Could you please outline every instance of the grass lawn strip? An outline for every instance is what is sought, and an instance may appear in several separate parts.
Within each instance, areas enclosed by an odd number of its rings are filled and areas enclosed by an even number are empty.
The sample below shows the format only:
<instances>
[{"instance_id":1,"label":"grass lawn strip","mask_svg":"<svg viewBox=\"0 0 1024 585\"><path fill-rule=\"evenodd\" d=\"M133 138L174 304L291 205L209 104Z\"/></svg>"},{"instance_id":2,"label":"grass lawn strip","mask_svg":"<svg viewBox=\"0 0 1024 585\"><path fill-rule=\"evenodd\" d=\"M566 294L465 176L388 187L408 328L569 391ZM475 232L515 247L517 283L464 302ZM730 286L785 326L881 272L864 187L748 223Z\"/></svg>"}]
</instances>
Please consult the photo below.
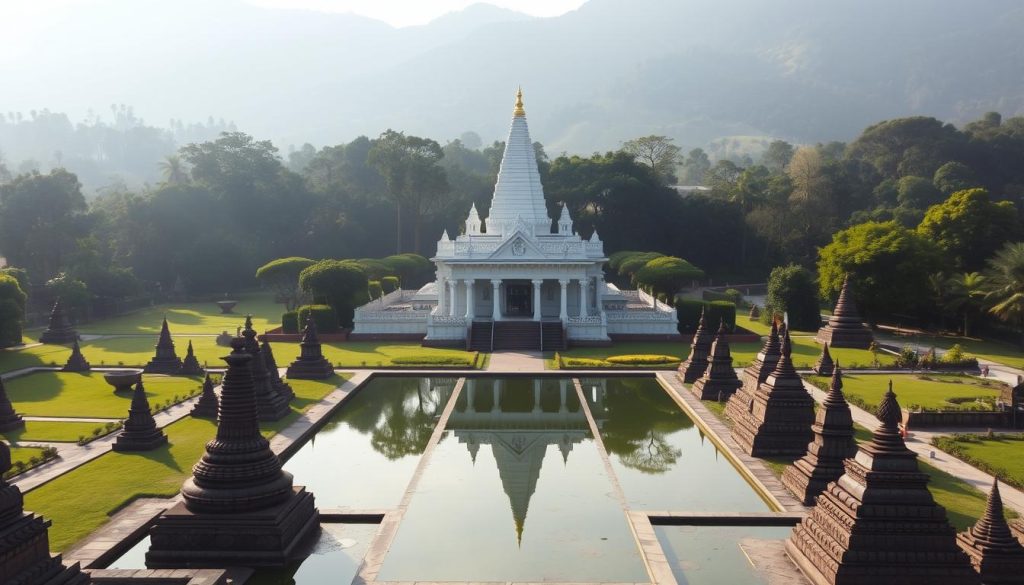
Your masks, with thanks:
<instances>
[{"instance_id":1,"label":"grass lawn strip","mask_svg":"<svg viewBox=\"0 0 1024 585\"><path fill-rule=\"evenodd\" d=\"M978 358L1018 368L1024 368L1024 349L1015 345L998 341L956 336L916 335L897 338L897 344L905 343L919 345L925 347L935 347L939 349L948 349L955 344L959 344L965 353Z\"/></svg>"},{"instance_id":2,"label":"grass lawn strip","mask_svg":"<svg viewBox=\"0 0 1024 585\"><path fill-rule=\"evenodd\" d=\"M243 326L246 314L252 314L254 328L259 332L280 326L280 318L285 305L273 303L270 294L243 294L231 297L239 302L231 314L222 314L214 301L157 305L114 318L97 321L79 326L77 330L84 334L158 334L164 317L166 316L172 335L199 334L218 334L225 330L234 335L237 326Z\"/></svg>"},{"instance_id":3,"label":"grass lawn strip","mask_svg":"<svg viewBox=\"0 0 1024 585\"><path fill-rule=\"evenodd\" d=\"M17 444L23 442L41 441L46 442L77 442L80 437L91 437L95 429L103 429L106 423L96 422L31 421L30 421L26 421L24 428L2 433L3 439L12 444Z\"/></svg>"},{"instance_id":4,"label":"grass lawn strip","mask_svg":"<svg viewBox=\"0 0 1024 585\"><path fill-rule=\"evenodd\" d=\"M922 408L926 410L963 410L967 409L986 410L991 409L970 400L976 398L992 401L998 398L1004 385L997 380L950 374L862 374L843 372L843 390L849 401L872 413L881 402L891 379L902 406L908 409ZM808 380L818 388L827 389L829 382L828 378L809 375ZM950 402L951 399L959 403Z\"/></svg>"},{"instance_id":5,"label":"grass lawn strip","mask_svg":"<svg viewBox=\"0 0 1024 585\"><path fill-rule=\"evenodd\" d=\"M178 493L183 482L204 451L205 444L216 435L216 424L212 421L187 417L164 428L171 444L147 453L124 453L110 452L31 491L25 496L26 508L53 520L50 535L51 549L63 551L107 521L109 515L140 496L171 497ZM280 421L260 425L264 435L269 437L290 424L312 405L340 386L346 377L336 376L328 380L298 380L289 382L297 395L292 407L293 412Z\"/></svg>"},{"instance_id":6,"label":"grass lawn strip","mask_svg":"<svg viewBox=\"0 0 1024 585\"><path fill-rule=\"evenodd\" d=\"M472 365L475 353L457 349L424 347L413 343L392 343L369 341L365 342L323 343L322 350L325 358L337 367L371 367L430 365L456 365L468 367ZM274 354L282 368L299 354L298 344L279 344L274 344Z\"/></svg>"},{"instance_id":7,"label":"grass lawn strip","mask_svg":"<svg viewBox=\"0 0 1024 585\"><path fill-rule=\"evenodd\" d=\"M1003 482L1019 489L1024 489L1024 459L1020 456L1024 447L1024 434L999 434L991 438L976 434L956 434L949 436L942 436L933 438L933 445L985 472L993 475Z\"/></svg>"},{"instance_id":8,"label":"grass lawn strip","mask_svg":"<svg viewBox=\"0 0 1024 585\"><path fill-rule=\"evenodd\" d=\"M132 396L126 392L123 396L115 394L112 387L107 384L99 372L79 373L49 372L37 372L5 382L8 395L17 412L26 416L126 418ZM151 406L157 403L165 403L176 395L183 397L201 387L201 380L197 377L176 377L153 375L145 375L143 379L147 396Z\"/></svg>"}]
</instances>

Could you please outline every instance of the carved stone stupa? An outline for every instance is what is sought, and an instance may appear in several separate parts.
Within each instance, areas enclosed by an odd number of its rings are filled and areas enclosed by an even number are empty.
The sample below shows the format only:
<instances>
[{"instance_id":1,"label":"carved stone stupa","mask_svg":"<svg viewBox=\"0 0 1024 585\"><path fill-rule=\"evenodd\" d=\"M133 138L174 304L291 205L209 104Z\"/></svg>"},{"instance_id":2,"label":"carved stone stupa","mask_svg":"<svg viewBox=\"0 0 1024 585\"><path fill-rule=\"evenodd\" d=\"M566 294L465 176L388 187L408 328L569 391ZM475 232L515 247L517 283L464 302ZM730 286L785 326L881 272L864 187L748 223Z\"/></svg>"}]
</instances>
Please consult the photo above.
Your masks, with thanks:
<instances>
[{"instance_id":1,"label":"carved stone stupa","mask_svg":"<svg viewBox=\"0 0 1024 585\"><path fill-rule=\"evenodd\" d=\"M697 328L691 343L691 350L687 359L680 364L678 374L684 383L692 383L703 375L708 365L708 356L710 352L713 336L706 326L704 311L702 311Z\"/></svg>"},{"instance_id":2,"label":"carved stone stupa","mask_svg":"<svg viewBox=\"0 0 1024 585\"><path fill-rule=\"evenodd\" d=\"M827 343L834 348L848 347L847 348L867 349L873 341L873 334L863 323L854 303L847 276L844 280L841 291L832 315L828 318L828 323L818 330L816 338L817 343Z\"/></svg>"},{"instance_id":3,"label":"carved stone stupa","mask_svg":"<svg viewBox=\"0 0 1024 585\"><path fill-rule=\"evenodd\" d=\"M722 321L711 347L710 353L707 359L707 368L703 375L692 384L691 391L702 400L726 400L742 385L734 370L729 344L726 338L727 332Z\"/></svg>"},{"instance_id":4,"label":"carved stone stupa","mask_svg":"<svg viewBox=\"0 0 1024 585\"><path fill-rule=\"evenodd\" d=\"M162 430L157 427L156 422L152 414L142 381L141 380L135 385L128 417L112 448L116 451L122 452L135 451L148 451L159 447L167 443L168 439Z\"/></svg>"},{"instance_id":5,"label":"carved stone stupa","mask_svg":"<svg viewBox=\"0 0 1024 585\"><path fill-rule=\"evenodd\" d=\"M196 358L191 339L189 341L186 354L178 374L186 376L198 376L203 375L205 371Z\"/></svg>"},{"instance_id":6,"label":"carved stone stupa","mask_svg":"<svg viewBox=\"0 0 1024 585\"><path fill-rule=\"evenodd\" d=\"M834 363L829 351L828 342L822 344L822 350L818 359L812 369L815 373L821 376L831 376L834 368Z\"/></svg>"},{"instance_id":7,"label":"carved stone stupa","mask_svg":"<svg viewBox=\"0 0 1024 585\"><path fill-rule=\"evenodd\" d=\"M851 411L842 392L842 380L840 368L836 366L833 372L830 387L825 399L817 411L812 429L814 438L807 448L807 454L786 468L782 477L783 484L808 506L813 505L815 499L826 487L830 482L838 480L844 472L844 460L857 454L857 446L854 440L854 431Z\"/></svg>"},{"instance_id":8,"label":"carved stone stupa","mask_svg":"<svg viewBox=\"0 0 1024 585\"><path fill-rule=\"evenodd\" d=\"M40 342L46 344L63 344L70 343L78 339L78 334L76 330L72 328L63 309L61 300L58 296L53 306L47 327L40 336Z\"/></svg>"},{"instance_id":9,"label":"carved stone stupa","mask_svg":"<svg viewBox=\"0 0 1024 585\"><path fill-rule=\"evenodd\" d=\"M156 352L154 357L144 368L144 373L150 373L172 375L178 374L182 367L182 360L177 356L166 318L164 318L159 336L157 345L155 347Z\"/></svg>"},{"instance_id":10,"label":"carved stone stupa","mask_svg":"<svg viewBox=\"0 0 1024 585\"><path fill-rule=\"evenodd\" d=\"M750 365L745 368L741 376L741 386L738 391L733 394L726 406L726 416L735 421L751 408L757 388L775 368L781 355L778 334L778 324L773 320L770 332L761 350Z\"/></svg>"},{"instance_id":11,"label":"carved stone stupa","mask_svg":"<svg viewBox=\"0 0 1024 585\"><path fill-rule=\"evenodd\" d=\"M281 462L259 430L255 388L250 369L252 358L245 350L245 339L237 338L232 342L233 352L225 358L228 366L223 382L217 437L206 445L206 452L193 469L193 476L184 483L182 493L184 500L159 516L150 532L151 545L146 557L147 567L154 568L245 566L283 566L296 560L304 540L319 530L319 518L312 494L293 484L292 474L283 471Z\"/></svg>"},{"instance_id":12,"label":"carved stone stupa","mask_svg":"<svg viewBox=\"0 0 1024 585\"><path fill-rule=\"evenodd\" d=\"M734 419L733 437L748 454L758 457L769 456L785 456L800 457L804 454L813 437L811 429L815 417L813 399L803 386L803 381L792 364L790 339L787 331L782 340L782 356L773 372L758 387L749 406Z\"/></svg>"},{"instance_id":13,"label":"carved stone stupa","mask_svg":"<svg viewBox=\"0 0 1024 585\"><path fill-rule=\"evenodd\" d=\"M213 383L209 374L207 374L204 381L202 392L199 399L190 413L191 417L212 419L216 419L218 414L218 398L214 390Z\"/></svg>"},{"instance_id":14,"label":"carved stone stupa","mask_svg":"<svg viewBox=\"0 0 1024 585\"><path fill-rule=\"evenodd\" d=\"M279 370L270 342L264 337L261 347L261 352L264 358L265 365L269 373L274 386L284 399L285 401L290 403L295 397L294 392L290 385L281 378Z\"/></svg>"},{"instance_id":15,"label":"carved stone stupa","mask_svg":"<svg viewBox=\"0 0 1024 585\"><path fill-rule=\"evenodd\" d=\"M245 342L245 351L253 358L250 363L250 368L256 390L257 408L260 421L274 421L279 420L291 412L288 403L274 386L259 344L256 338L257 334L252 327L251 316L247 316L242 334Z\"/></svg>"},{"instance_id":16,"label":"carved stone stupa","mask_svg":"<svg viewBox=\"0 0 1024 585\"><path fill-rule=\"evenodd\" d=\"M90 371L91 367L89 363L82 354L77 338L73 343L72 347L72 351L65 365L63 366L62 371L67 372L83 372Z\"/></svg>"},{"instance_id":17,"label":"carved stone stupa","mask_svg":"<svg viewBox=\"0 0 1024 585\"><path fill-rule=\"evenodd\" d=\"M286 377L293 379L325 379L331 377L334 373L333 368L322 354L321 344L318 338L315 323L311 316L307 318L300 346L300 356L287 368Z\"/></svg>"},{"instance_id":18,"label":"carved stone stupa","mask_svg":"<svg viewBox=\"0 0 1024 585\"><path fill-rule=\"evenodd\" d=\"M1014 537L1005 518L997 480L995 480L989 495L984 516L965 532L958 534L957 539L960 548L964 550L985 585L1010 584L1024 583L1024 546Z\"/></svg>"},{"instance_id":19,"label":"carved stone stupa","mask_svg":"<svg viewBox=\"0 0 1024 585\"><path fill-rule=\"evenodd\" d=\"M877 410L881 424L874 433L872 441L861 446L855 457L845 461L845 473L839 480L828 485L809 514L794 529L786 544L787 553L815 585L879 585L886 583L905 585L976 585L980 583L966 554L958 548L955 531L948 521L944 508L935 503L928 487L929 476L918 469L917 455L906 447L899 429L902 414L891 387Z\"/></svg>"},{"instance_id":20,"label":"carved stone stupa","mask_svg":"<svg viewBox=\"0 0 1024 585\"><path fill-rule=\"evenodd\" d=\"M50 522L30 512L25 512L23 506L23 495L18 487L7 483L1 476L12 468L10 449L6 443L0 442L0 583L22 585L87 585L90 579L79 570L78 563L67 568L62 564L60 555L51 555L49 551L48 530Z\"/></svg>"},{"instance_id":21,"label":"carved stone stupa","mask_svg":"<svg viewBox=\"0 0 1024 585\"><path fill-rule=\"evenodd\" d=\"M25 422L21 416L16 413L7 395L2 379L0 379L0 432L6 432L25 427Z\"/></svg>"}]
</instances>

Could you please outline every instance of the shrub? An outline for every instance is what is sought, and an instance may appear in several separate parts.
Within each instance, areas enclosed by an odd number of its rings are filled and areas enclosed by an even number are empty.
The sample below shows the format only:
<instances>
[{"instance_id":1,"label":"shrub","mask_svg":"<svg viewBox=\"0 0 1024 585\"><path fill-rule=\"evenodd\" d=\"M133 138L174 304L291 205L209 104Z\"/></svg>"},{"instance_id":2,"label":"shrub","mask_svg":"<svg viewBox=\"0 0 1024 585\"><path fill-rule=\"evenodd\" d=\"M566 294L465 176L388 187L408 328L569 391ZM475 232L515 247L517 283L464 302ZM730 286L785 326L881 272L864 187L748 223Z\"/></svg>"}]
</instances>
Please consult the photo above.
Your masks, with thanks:
<instances>
[{"instance_id":1,"label":"shrub","mask_svg":"<svg viewBox=\"0 0 1024 585\"><path fill-rule=\"evenodd\" d=\"M679 358L667 355L658 355L637 354L633 355L625 355L613 356L606 358L606 361L612 364L633 365L660 365L680 362Z\"/></svg>"},{"instance_id":2,"label":"shrub","mask_svg":"<svg viewBox=\"0 0 1024 585\"><path fill-rule=\"evenodd\" d=\"M787 314L790 327L795 330L811 331L819 329L821 322L817 288L812 273L795 263L788 266L774 268L769 276L765 306L767 312Z\"/></svg>"},{"instance_id":3,"label":"shrub","mask_svg":"<svg viewBox=\"0 0 1024 585\"><path fill-rule=\"evenodd\" d=\"M676 301L676 307L678 322L678 330L682 333L691 333L696 329L701 313L705 306L704 301L689 299L680 299Z\"/></svg>"},{"instance_id":4,"label":"shrub","mask_svg":"<svg viewBox=\"0 0 1024 585\"><path fill-rule=\"evenodd\" d=\"M383 290L381 282L377 280L368 281L368 294L371 299L378 299L383 296Z\"/></svg>"},{"instance_id":5,"label":"shrub","mask_svg":"<svg viewBox=\"0 0 1024 585\"><path fill-rule=\"evenodd\" d=\"M312 316L317 328L317 332L327 333L336 332L339 327L337 313L334 308L328 305L304 305L298 309L297 316L300 327L304 327L308 317Z\"/></svg>"},{"instance_id":6,"label":"shrub","mask_svg":"<svg viewBox=\"0 0 1024 585\"><path fill-rule=\"evenodd\" d=\"M561 360L561 366L568 368L606 368L610 366L610 364L604 360L589 358L574 358L568 357Z\"/></svg>"},{"instance_id":7,"label":"shrub","mask_svg":"<svg viewBox=\"0 0 1024 585\"><path fill-rule=\"evenodd\" d=\"M22 330L26 297L14 275L0 274L0 347L20 344L22 340Z\"/></svg>"},{"instance_id":8,"label":"shrub","mask_svg":"<svg viewBox=\"0 0 1024 585\"><path fill-rule=\"evenodd\" d=\"M384 294L391 293L399 288L399 282L398 277L394 276L386 276L380 279L380 285Z\"/></svg>"},{"instance_id":9,"label":"shrub","mask_svg":"<svg viewBox=\"0 0 1024 585\"><path fill-rule=\"evenodd\" d=\"M920 359L917 352L909 345L905 345L901 350L896 360L896 365L900 367L911 368L915 368L918 366Z\"/></svg>"},{"instance_id":10,"label":"shrub","mask_svg":"<svg viewBox=\"0 0 1024 585\"><path fill-rule=\"evenodd\" d=\"M465 366L470 366L474 364L476 360L476 353L471 357L462 356L426 355L401 356L392 358L392 363L396 365L442 365Z\"/></svg>"},{"instance_id":11,"label":"shrub","mask_svg":"<svg viewBox=\"0 0 1024 585\"><path fill-rule=\"evenodd\" d=\"M284 333L299 333L298 320L298 311L289 311L284 313L283 312L281 319L282 329Z\"/></svg>"},{"instance_id":12,"label":"shrub","mask_svg":"<svg viewBox=\"0 0 1024 585\"><path fill-rule=\"evenodd\" d=\"M368 302L368 280L365 270L357 261L322 260L302 270L299 276L299 286L303 291L312 295L315 302L330 305L337 311L337 318L342 325L351 326L355 307Z\"/></svg>"},{"instance_id":13,"label":"shrub","mask_svg":"<svg viewBox=\"0 0 1024 585\"><path fill-rule=\"evenodd\" d=\"M716 332L720 320L724 320L727 331L734 331L736 322L736 305L729 301L716 301L706 302L689 299L679 299L676 303L679 333L692 334L697 328L702 310L705 314L706 326Z\"/></svg>"},{"instance_id":14,"label":"shrub","mask_svg":"<svg viewBox=\"0 0 1024 585\"><path fill-rule=\"evenodd\" d=\"M727 301L713 301L707 304L706 317L706 323L713 331L717 331L718 326L720 321L724 321L727 330L732 332L735 328L736 320L736 306L733 302Z\"/></svg>"}]
</instances>

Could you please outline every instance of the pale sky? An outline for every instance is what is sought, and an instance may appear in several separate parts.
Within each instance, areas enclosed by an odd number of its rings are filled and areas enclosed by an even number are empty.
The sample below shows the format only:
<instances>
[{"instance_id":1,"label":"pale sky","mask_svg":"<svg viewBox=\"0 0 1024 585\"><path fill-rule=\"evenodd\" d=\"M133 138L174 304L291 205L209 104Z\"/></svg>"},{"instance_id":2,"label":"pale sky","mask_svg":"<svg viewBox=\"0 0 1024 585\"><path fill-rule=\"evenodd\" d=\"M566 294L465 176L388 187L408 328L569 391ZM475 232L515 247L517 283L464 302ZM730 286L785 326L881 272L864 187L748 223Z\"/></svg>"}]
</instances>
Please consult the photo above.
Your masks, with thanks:
<instances>
[{"instance_id":1,"label":"pale sky","mask_svg":"<svg viewBox=\"0 0 1024 585\"><path fill-rule=\"evenodd\" d=\"M350 12L384 21L396 27L424 24L446 13L460 10L482 0L247 0L251 3L264 6L284 7L336 12ZM483 0L486 3L535 16L547 17L561 15L582 5L586 0Z\"/></svg>"}]
</instances>

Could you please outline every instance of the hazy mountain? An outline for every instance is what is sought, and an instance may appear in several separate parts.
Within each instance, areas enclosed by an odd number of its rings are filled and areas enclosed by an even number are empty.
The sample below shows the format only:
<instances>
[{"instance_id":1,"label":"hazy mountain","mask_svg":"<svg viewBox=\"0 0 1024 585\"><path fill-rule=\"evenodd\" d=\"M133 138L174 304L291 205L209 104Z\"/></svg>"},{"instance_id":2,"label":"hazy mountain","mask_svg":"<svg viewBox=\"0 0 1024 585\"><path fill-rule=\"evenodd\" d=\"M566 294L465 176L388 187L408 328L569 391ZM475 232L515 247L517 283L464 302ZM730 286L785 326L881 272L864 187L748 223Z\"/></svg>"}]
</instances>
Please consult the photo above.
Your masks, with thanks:
<instances>
[{"instance_id":1,"label":"hazy mountain","mask_svg":"<svg viewBox=\"0 0 1024 585\"><path fill-rule=\"evenodd\" d=\"M283 146L305 142L333 144L390 127L443 140L473 129L487 140L503 137L516 85L523 85L534 138L547 144L550 152L588 152L616 147L622 140L649 133L669 134L686 146L702 145L721 136L776 136L800 142L851 138L866 125L885 118L922 113L961 123L992 109L1010 116L1024 111L1024 6L1017 0L829 0L594 0L558 18L534 18L486 5L476 5L423 26L398 29L370 19L350 15L258 8L236 0L198 1L106 0L71 6L47 23L7 21L8 49L0 59L0 112L48 108L81 120L88 109L105 112L111 103L127 103L151 124L164 125L168 119L202 120L210 116L232 120L242 129Z\"/></svg>"}]
</instances>

